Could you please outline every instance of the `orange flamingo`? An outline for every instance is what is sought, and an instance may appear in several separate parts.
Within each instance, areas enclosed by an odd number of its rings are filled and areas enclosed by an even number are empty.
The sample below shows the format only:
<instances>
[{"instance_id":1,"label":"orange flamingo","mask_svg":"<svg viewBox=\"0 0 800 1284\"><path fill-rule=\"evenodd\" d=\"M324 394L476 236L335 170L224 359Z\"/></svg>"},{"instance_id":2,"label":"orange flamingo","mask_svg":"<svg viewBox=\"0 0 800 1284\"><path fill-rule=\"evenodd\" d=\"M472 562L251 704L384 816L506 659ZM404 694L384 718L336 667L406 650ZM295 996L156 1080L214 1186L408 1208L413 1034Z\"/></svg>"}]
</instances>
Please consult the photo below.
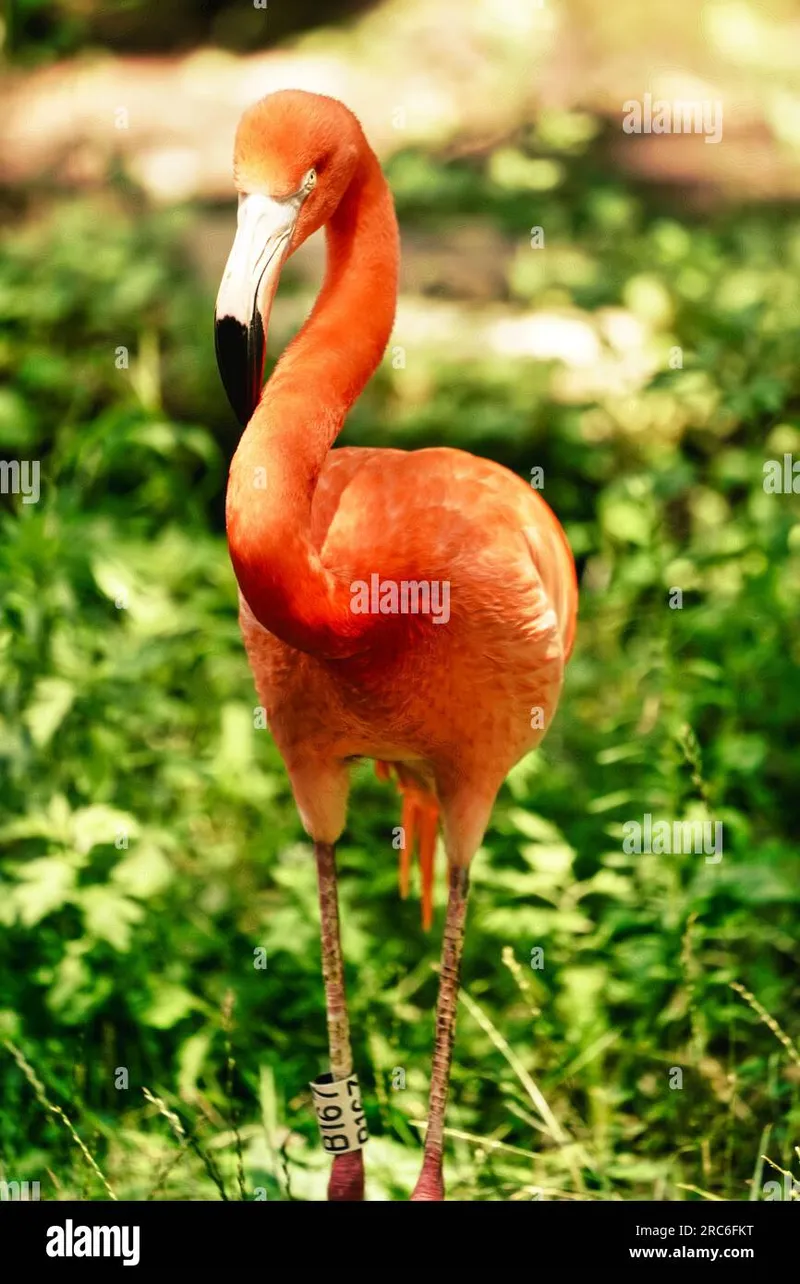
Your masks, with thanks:
<instances>
[{"instance_id":1,"label":"orange flamingo","mask_svg":"<svg viewBox=\"0 0 800 1284\"><path fill-rule=\"evenodd\" d=\"M399 252L397 221L389 186L355 116L338 100L298 91L280 91L245 111L236 136L234 171L239 200L237 232L219 291L215 316L217 357L224 388L244 430L231 465L227 495L227 540L240 591L240 622L259 697L289 774L301 820L313 842L318 876L323 971L331 1070L312 1085L329 1104L320 1113L323 1142L334 1153L328 1199L362 1200L364 1130L352 1058L339 929L335 845L344 829L351 760L369 756L384 779L394 769L403 795L404 850L401 854L401 891L407 891L410 849L418 841L425 923L431 919L433 852L440 821L448 865L448 892L423 1166L411 1200L443 1200L443 1141L470 865L484 834L498 790L511 767L541 740L556 708L574 636L577 598L574 564L565 534L543 499L519 478L495 463L452 449L331 448L353 403L382 359L395 317ZM313 310L262 389L266 329L282 265L306 238L323 226L327 236L327 272ZM355 1115L335 1141L324 1131L348 1106Z\"/></svg>"}]
</instances>

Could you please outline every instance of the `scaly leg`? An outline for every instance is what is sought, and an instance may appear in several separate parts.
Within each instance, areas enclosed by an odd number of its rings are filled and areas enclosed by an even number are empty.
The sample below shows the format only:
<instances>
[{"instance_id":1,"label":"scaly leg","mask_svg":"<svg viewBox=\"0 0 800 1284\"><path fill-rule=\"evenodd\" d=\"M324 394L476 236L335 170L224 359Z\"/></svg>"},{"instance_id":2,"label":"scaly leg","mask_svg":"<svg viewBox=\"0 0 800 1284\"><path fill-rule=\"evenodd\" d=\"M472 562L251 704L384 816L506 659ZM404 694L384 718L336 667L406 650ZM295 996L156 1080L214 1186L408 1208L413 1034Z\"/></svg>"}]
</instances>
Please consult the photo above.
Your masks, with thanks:
<instances>
[{"instance_id":1,"label":"scaly leg","mask_svg":"<svg viewBox=\"0 0 800 1284\"><path fill-rule=\"evenodd\" d=\"M469 880L468 868L452 865L449 870L449 895L443 942L436 1020L435 1042L431 1076L428 1123L425 1141L422 1171L411 1197L411 1201L439 1201L444 1199L443 1164L443 1133L455 1031L461 958L463 944Z\"/></svg>"},{"instance_id":2,"label":"scaly leg","mask_svg":"<svg viewBox=\"0 0 800 1284\"><path fill-rule=\"evenodd\" d=\"M337 1082L347 1079L352 1073L353 1065L344 982L339 919L335 849L333 844L315 842L314 846L317 868L321 926L322 965L325 991L330 1063L333 1080ZM334 1155L328 1190L328 1200L340 1202L364 1200L364 1170L362 1149Z\"/></svg>"}]
</instances>

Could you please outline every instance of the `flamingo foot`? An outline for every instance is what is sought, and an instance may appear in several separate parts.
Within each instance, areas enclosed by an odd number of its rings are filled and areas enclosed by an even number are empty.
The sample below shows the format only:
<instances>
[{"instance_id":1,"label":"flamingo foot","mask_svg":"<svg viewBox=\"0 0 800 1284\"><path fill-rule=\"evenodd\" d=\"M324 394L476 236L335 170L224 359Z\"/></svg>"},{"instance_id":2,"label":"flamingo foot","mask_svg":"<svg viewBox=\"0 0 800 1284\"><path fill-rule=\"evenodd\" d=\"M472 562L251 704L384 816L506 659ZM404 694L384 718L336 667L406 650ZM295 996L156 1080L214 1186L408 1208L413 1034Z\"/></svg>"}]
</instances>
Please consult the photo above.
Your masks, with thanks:
<instances>
[{"instance_id":1,"label":"flamingo foot","mask_svg":"<svg viewBox=\"0 0 800 1284\"><path fill-rule=\"evenodd\" d=\"M426 1154L424 1159L421 1173L414 1190L410 1198L410 1202L423 1201L429 1202L434 1201L439 1202L444 1201L445 1197L442 1169L442 1158L441 1154Z\"/></svg>"},{"instance_id":2,"label":"flamingo foot","mask_svg":"<svg viewBox=\"0 0 800 1284\"><path fill-rule=\"evenodd\" d=\"M334 1157L328 1188L328 1201L339 1202L358 1202L364 1200L364 1167L362 1150L356 1150Z\"/></svg>"}]
</instances>

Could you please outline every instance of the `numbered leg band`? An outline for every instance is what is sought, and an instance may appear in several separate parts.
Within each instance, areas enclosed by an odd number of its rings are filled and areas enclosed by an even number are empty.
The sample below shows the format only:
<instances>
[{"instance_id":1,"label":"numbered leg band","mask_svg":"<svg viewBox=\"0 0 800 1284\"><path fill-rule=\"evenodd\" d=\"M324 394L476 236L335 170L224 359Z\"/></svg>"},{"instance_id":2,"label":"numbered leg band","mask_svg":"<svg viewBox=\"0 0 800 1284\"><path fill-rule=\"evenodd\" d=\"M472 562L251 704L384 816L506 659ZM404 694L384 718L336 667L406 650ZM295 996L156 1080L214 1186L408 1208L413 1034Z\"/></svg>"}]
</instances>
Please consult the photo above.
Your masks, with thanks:
<instances>
[{"instance_id":1,"label":"numbered leg band","mask_svg":"<svg viewBox=\"0 0 800 1284\"><path fill-rule=\"evenodd\" d=\"M335 1082L330 1072L319 1076L310 1084L323 1146L326 1151L336 1154L359 1150L367 1143L368 1135L357 1076L353 1074L346 1079Z\"/></svg>"}]
</instances>

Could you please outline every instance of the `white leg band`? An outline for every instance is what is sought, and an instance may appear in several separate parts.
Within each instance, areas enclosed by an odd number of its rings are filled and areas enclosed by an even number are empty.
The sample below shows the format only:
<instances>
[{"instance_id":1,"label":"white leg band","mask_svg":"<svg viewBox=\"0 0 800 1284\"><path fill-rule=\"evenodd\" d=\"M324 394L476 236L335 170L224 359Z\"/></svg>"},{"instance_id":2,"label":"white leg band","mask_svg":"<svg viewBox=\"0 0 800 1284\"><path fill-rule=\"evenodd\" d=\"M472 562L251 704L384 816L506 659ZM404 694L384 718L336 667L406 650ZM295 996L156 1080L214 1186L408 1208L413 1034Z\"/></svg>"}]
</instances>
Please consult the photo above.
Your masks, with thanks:
<instances>
[{"instance_id":1,"label":"white leg band","mask_svg":"<svg viewBox=\"0 0 800 1284\"><path fill-rule=\"evenodd\" d=\"M310 1083L324 1150L336 1154L358 1150L366 1144L368 1135L357 1076L353 1074L344 1080L334 1082L331 1073L325 1073Z\"/></svg>"}]
</instances>

